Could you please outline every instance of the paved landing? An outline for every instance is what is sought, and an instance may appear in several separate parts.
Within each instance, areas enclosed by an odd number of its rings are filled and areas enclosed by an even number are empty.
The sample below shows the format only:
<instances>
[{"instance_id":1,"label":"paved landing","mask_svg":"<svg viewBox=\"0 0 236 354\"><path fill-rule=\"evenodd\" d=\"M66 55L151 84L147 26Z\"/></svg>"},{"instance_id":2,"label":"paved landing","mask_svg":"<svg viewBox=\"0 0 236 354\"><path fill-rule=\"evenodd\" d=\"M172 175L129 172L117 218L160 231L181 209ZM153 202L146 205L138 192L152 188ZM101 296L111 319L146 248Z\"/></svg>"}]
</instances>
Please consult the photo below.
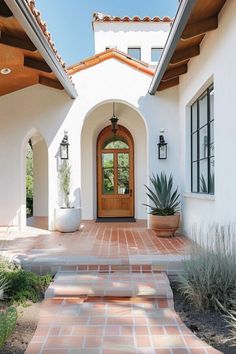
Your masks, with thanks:
<instances>
[{"instance_id":1,"label":"paved landing","mask_svg":"<svg viewBox=\"0 0 236 354\"><path fill-rule=\"evenodd\" d=\"M24 268L40 274L44 274L48 272L55 274L59 271L64 270L79 270L81 266L87 267L90 272L92 265L99 267L118 265L132 266L139 265L152 265L158 267L158 271L166 270L169 273L175 273L181 271L182 261L190 253L191 249L194 245L192 241L183 236L178 234L173 238L158 238L152 230L147 229L146 221L140 220L134 223L97 223L93 221L82 221L80 230L74 233L68 234L63 234L56 232L51 232L40 229L32 228L27 228L25 232L16 232L12 231L0 232L0 252L4 255L21 263Z\"/></svg>"},{"instance_id":2,"label":"paved landing","mask_svg":"<svg viewBox=\"0 0 236 354\"><path fill-rule=\"evenodd\" d=\"M135 297L158 298L173 299L173 292L168 284L168 279L166 273L151 274L153 273L109 273L105 274L99 273L88 273L66 272L59 272L54 279L54 282L49 287L45 295L46 298L57 297L65 297L69 296L78 297L86 295L89 296L114 297Z\"/></svg>"},{"instance_id":3,"label":"paved landing","mask_svg":"<svg viewBox=\"0 0 236 354\"><path fill-rule=\"evenodd\" d=\"M168 279L165 273L151 274L96 274L81 274L68 272L70 273L59 273L56 277L51 289L59 295L43 302L40 319L36 332L25 354L127 354L215 354L219 352L198 339L182 322L174 309L172 293ZM69 292L70 284L76 286L76 295L70 294ZM122 294L124 287L129 295L135 297L127 297ZM76 296L79 291L81 292L80 297ZM138 296L141 288L142 296ZM149 297L152 290L153 297ZM119 294L119 285L122 290ZM67 297L63 296L66 291Z\"/></svg>"}]
</instances>

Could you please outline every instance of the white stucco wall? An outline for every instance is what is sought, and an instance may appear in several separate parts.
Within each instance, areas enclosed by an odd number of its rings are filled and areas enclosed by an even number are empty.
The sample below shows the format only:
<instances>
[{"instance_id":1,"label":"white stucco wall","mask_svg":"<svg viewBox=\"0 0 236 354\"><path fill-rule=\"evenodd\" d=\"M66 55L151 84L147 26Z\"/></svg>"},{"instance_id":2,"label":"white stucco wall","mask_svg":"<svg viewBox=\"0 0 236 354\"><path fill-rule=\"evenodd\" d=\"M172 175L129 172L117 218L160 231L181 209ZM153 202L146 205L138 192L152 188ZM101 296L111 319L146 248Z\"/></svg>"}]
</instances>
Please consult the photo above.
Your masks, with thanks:
<instances>
[{"instance_id":1,"label":"white stucco wall","mask_svg":"<svg viewBox=\"0 0 236 354\"><path fill-rule=\"evenodd\" d=\"M44 139L48 148L48 204L49 226L53 230L54 209L59 206L58 185L58 148L64 134L64 129L68 131L70 147L70 160L72 168L72 189L71 198L75 206L82 205L82 217L91 219L95 217L96 194L93 186L97 176L90 172L94 170L94 146L99 130L108 124L111 115L110 106L113 101L118 102L118 107L121 123L131 131L135 144L135 182L136 194L135 217L140 218L146 218L146 208L141 205L145 200L145 190L143 184L148 182L148 177L151 173L164 170L173 172L178 183L179 159L179 128L177 112L178 108L178 87L166 91L157 96L150 96L147 92L152 77L114 59L110 59L88 69L75 74L73 78L79 94L76 100L69 99L66 93L38 85L4 96L0 98L0 161L1 165L0 204L0 225L17 226L24 227L25 219L25 147L29 139L37 130ZM157 144L161 127L165 129L165 135L169 150L168 160L160 161L157 157ZM84 163L84 154L81 162L81 154L86 149L88 157Z\"/></svg>"},{"instance_id":2,"label":"white stucco wall","mask_svg":"<svg viewBox=\"0 0 236 354\"><path fill-rule=\"evenodd\" d=\"M164 48L165 43L171 27L170 23L158 22L141 22L137 23L127 22L129 23L121 22L94 22L94 31L95 49L95 53L99 53L104 51L106 47L116 47L117 49L126 53L129 47L136 47L141 48L141 60L151 64L151 48ZM157 64L156 62L152 62L153 65Z\"/></svg>"},{"instance_id":3,"label":"white stucco wall","mask_svg":"<svg viewBox=\"0 0 236 354\"><path fill-rule=\"evenodd\" d=\"M185 232L190 235L193 224L197 223L198 225L216 222L227 223L236 221L235 203L236 193L236 163L235 140L236 118L235 91L236 69L235 63L236 61L236 48L234 44L236 36L236 23L235 19L236 7L236 0L228 0L226 3L219 16L219 25L218 29L207 34L201 45L201 55L192 59L188 66L188 73L180 78L179 95L180 102L179 109L181 124L181 172L182 190L189 193L184 198L184 207L183 211ZM191 194L190 181L190 117L189 105L214 81L215 92L214 96L215 104L215 127L214 131L215 141L215 196L211 197Z\"/></svg>"}]
</instances>

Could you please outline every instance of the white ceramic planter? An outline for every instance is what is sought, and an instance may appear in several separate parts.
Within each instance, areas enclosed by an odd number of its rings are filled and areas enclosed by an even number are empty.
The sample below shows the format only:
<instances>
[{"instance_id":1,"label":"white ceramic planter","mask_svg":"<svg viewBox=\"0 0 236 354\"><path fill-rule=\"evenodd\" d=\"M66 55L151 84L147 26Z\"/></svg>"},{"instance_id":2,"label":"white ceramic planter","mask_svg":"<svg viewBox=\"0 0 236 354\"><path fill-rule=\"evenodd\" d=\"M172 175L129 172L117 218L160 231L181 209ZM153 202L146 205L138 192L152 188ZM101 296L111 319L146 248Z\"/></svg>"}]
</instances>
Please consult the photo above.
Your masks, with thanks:
<instances>
[{"instance_id":1,"label":"white ceramic planter","mask_svg":"<svg viewBox=\"0 0 236 354\"><path fill-rule=\"evenodd\" d=\"M55 209L55 215L54 222L56 230L62 232L68 233L69 232L74 232L79 229L80 224L81 220L81 208L57 208L59 209Z\"/></svg>"}]
</instances>

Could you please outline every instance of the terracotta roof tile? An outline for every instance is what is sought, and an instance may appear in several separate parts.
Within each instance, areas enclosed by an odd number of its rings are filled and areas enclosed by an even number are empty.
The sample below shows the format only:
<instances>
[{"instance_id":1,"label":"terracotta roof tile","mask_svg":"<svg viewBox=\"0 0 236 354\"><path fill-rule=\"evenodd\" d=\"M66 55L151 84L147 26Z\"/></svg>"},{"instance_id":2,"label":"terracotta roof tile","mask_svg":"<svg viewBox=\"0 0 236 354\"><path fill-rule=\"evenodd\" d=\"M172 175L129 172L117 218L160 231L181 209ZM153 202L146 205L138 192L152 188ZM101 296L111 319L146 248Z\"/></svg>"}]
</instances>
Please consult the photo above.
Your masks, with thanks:
<instances>
[{"instance_id":1,"label":"terracotta roof tile","mask_svg":"<svg viewBox=\"0 0 236 354\"><path fill-rule=\"evenodd\" d=\"M152 18L147 16L142 18L138 16L130 17L126 16L122 17L114 16L106 14L104 14L99 12L95 12L93 15L93 22L169 22L169 23L173 22L173 18L166 16L162 18L158 16L156 16Z\"/></svg>"},{"instance_id":2,"label":"terracotta roof tile","mask_svg":"<svg viewBox=\"0 0 236 354\"><path fill-rule=\"evenodd\" d=\"M47 23L42 20L40 11L36 8L36 1L34 0L25 0L29 7L32 13L41 29L45 36L50 46L59 62L61 64L65 71L66 71L66 65L62 58L55 47L55 45L51 37L51 35L47 28Z\"/></svg>"},{"instance_id":3,"label":"terracotta roof tile","mask_svg":"<svg viewBox=\"0 0 236 354\"><path fill-rule=\"evenodd\" d=\"M70 75L72 75L80 71L81 71L98 64L106 60L111 59L116 59L128 65L149 75L153 76L154 72L147 63L143 62L131 57L125 53L113 48L110 49L95 55L69 67L67 70Z\"/></svg>"}]
</instances>

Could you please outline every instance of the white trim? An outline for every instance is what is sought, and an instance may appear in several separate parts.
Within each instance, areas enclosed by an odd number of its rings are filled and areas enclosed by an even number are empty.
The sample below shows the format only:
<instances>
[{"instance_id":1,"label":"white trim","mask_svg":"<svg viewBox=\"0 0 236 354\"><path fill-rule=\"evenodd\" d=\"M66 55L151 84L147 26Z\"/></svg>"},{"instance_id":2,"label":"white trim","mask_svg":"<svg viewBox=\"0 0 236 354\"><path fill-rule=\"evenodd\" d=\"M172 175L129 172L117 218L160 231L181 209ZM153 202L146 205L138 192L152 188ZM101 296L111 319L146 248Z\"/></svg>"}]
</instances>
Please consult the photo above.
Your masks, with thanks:
<instances>
[{"instance_id":1,"label":"white trim","mask_svg":"<svg viewBox=\"0 0 236 354\"><path fill-rule=\"evenodd\" d=\"M183 192L183 197L186 198L198 199L202 200L211 201L215 201L215 195L205 194L201 193L197 193L185 192L184 194Z\"/></svg>"}]
</instances>

